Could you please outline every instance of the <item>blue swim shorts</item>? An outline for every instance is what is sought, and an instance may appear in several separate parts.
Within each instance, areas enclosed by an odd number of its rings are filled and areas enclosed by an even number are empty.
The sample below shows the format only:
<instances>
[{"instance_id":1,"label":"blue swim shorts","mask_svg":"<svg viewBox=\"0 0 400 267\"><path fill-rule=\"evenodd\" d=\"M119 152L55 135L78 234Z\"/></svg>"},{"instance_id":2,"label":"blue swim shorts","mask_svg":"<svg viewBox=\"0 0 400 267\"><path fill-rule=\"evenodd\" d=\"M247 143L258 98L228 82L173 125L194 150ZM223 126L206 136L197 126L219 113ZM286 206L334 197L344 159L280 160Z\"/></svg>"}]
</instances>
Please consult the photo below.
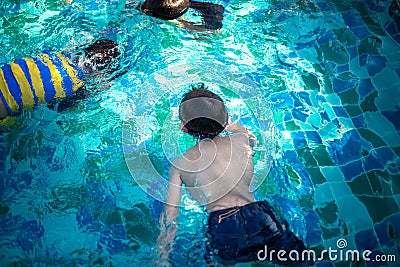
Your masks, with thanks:
<instances>
[{"instance_id":1,"label":"blue swim shorts","mask_svg":"<svg viewBox=\"0 0 400 267\"><path fill-rule=\"evenodd\" d=\"M290 266L308 266L313 265L313 259L302 261L301 256L295 258L296 254L292 254L295 260L291 260L288 255L292 251L297 251L299 256L306 248L304 243L300 240L290 231L282 226L273 213L271 207L267 201L260 201L251 203L244 206L239 206L211 212L208 221L208 232L210 239L210 243L207 248L208 254L215 255L219 262L226 264L232 264L242 262L246 262L259 261L261 255L262 261L267 260L279 265ZM286 251L284 260L278 258L277 253L280 250ZM274 254L266 254L266 247L269 252L276 250Z\"/></svg>"}]
</instances>

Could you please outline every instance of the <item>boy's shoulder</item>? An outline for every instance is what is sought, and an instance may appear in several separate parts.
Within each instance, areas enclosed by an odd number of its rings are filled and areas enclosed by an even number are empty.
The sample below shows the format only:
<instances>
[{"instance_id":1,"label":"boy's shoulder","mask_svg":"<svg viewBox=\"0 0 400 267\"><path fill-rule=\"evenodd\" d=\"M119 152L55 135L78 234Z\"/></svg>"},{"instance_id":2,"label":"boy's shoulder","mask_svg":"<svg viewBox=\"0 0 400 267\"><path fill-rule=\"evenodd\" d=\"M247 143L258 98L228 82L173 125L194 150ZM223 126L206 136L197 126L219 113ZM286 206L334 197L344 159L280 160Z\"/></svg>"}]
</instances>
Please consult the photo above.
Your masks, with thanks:
<instances>
[{"instance_id":1,"label":"boy's shoulder","mask_svg":"<svg viewBox=\"0 0 400 267\"><path fill-rule=\"evenodd\" d=\"M180 169L185 169L185 166L187 166L194 161L200 157L200 152L197 144L189 149L181 156L175 159L172 164L175 168Z\"/></svg>"}]
</instances>

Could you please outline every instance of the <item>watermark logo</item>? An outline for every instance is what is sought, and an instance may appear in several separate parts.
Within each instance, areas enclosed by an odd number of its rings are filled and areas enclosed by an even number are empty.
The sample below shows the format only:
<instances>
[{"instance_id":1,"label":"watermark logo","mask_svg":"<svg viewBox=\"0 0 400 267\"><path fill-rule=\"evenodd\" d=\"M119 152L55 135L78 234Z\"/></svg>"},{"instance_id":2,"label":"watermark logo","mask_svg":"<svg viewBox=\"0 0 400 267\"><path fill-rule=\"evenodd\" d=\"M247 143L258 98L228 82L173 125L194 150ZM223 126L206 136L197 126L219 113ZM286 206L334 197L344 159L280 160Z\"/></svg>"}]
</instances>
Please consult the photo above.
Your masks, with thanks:
<instances>
[{"instance_id":1,"label":"watermark logo","mask_svg":"<svg viewBox=\"0 0 400 267\"><path fill-rule=\"evenodd\" d=\"M339 249L343 249L343 248L347 247L347 240L342 238L341 238L337 240L337 246Z\"/></svg>"},{"instance_id":2,"label":"watermark logo","mask_svg":"<svg viewBox=\"0 0 400 267\"><path fill-rule=\"evenodd\" d=\"M370 250L366 250L360 251L356 250L346 249L348 245L347 240L343 238L339 238L336 243L338 249L330 247L319 252L312 250L302 250L304 251L290 250L291 251L281 250L269 249L267 245L264 246L264 249L259 250L257 254L258 260L263 261L275 261L277 260L281 262L304 262L328 260L333 262L337 261L352 262L366 261L367 262L371 261L376 262L396 262L396 255L373 255L373 252Z\"/></svg>"},{"instance_id":3,"label":"watermark logo","mask_svg":"<svg viewBox=\"0 0 400 267\"><path fill-rule=\"evenodd\" d=\"M167 188L177 186L168 181L168 170L171 165L184 172L197 172L209 166L213 163L218 152L217 148L213 142L208 143L209 147L200 147L200 152L204 149L208 150L207 158L202 156L197 160L203 164L179 164L175 159L180 157L195 143L192 137L180 131L179 104L184 94L190 90L192 85L197 85L204 83L206 87L221 97L226 104L230 120L235 123L250 127L250 131L256 135L258 143L254 149L256 153L254 169L256 174L251 182L250 190L256 190L262 183L267 176L272 163L275 150L275 127L273 121L273 116L263 92L248 76L235 67L212 62L197 62L188 64L172 65L151 75L148 79L137 86L136 90L130 97L131 104L125 115L123 127L123 151L129 170L137 185L153 198L166 203ZM220 176L227 172L231 175L228 184L221 180L214 180L202 185L202 191L206 192L208 186L213 186L219 183L224 184L224 190L220 190L217 195L210 197L206 196L201 204L207 204L220 198L227 194L243 176L243 172L232 173L228 165ZM218 120L209 110L201 110L200 115ZM240 169L244 171L251 162L244 161ZM187 166L198 166L193 169Z\"/></svg>"}]
</instances>

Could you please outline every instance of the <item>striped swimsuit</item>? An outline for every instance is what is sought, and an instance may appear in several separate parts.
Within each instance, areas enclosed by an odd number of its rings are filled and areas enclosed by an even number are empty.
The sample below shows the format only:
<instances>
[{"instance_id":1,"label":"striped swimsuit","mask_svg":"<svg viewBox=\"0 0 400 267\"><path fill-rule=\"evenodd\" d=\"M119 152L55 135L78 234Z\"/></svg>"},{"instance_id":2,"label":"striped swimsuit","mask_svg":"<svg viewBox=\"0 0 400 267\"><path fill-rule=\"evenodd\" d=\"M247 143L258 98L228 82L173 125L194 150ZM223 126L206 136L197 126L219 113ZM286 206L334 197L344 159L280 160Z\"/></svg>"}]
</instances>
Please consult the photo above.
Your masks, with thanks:
<instances>
[{"instance_id":1,"label":"striped swimsuit","mask_svg":"<svg viewBox=\"0 0 400 267\"><path fill-rule=\"evenodd\" d=\"M30 109L40 104L47 103L55 98L62 98L71 97L78 89L83 87L83 74L71 61L70 56L62 52L60 53L45 51L39 58L31 58L19 59L10 64L6 64L0 68L0 96L11 116L19 113L23 110Z\"/></svg>"}]
</instances>

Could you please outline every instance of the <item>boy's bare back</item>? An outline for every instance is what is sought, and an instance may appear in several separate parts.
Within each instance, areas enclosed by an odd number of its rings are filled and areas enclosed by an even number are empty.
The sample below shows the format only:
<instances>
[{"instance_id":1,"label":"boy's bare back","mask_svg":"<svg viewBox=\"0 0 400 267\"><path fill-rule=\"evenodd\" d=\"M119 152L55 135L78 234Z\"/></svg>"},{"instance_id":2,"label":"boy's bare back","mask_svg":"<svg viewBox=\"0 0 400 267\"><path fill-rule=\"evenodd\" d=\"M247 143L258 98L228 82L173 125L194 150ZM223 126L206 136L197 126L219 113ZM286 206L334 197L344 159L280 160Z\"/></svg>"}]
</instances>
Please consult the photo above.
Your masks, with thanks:
<instances>
[{"instance_id":1,"label":"boy's bare back","mask_svg":"<svg viewBox=\"0 0 400 267\"><path fill-rule=\"evenodd\" d=\"M249 136L245 127L233 124L231 126L227 126L227 130L232 131L231 135L222 137L218 136L213 139L204 139L190 149L181 157L174 161L170 171L171 178L175 180L180 179L186 186L193 198L201 205L207 205L207 208L210 212L231 207L245 205L254 201L254 194L249 189L249 184L253 177L253 152L249 140Z\"/></svg>"}]
</instances>

